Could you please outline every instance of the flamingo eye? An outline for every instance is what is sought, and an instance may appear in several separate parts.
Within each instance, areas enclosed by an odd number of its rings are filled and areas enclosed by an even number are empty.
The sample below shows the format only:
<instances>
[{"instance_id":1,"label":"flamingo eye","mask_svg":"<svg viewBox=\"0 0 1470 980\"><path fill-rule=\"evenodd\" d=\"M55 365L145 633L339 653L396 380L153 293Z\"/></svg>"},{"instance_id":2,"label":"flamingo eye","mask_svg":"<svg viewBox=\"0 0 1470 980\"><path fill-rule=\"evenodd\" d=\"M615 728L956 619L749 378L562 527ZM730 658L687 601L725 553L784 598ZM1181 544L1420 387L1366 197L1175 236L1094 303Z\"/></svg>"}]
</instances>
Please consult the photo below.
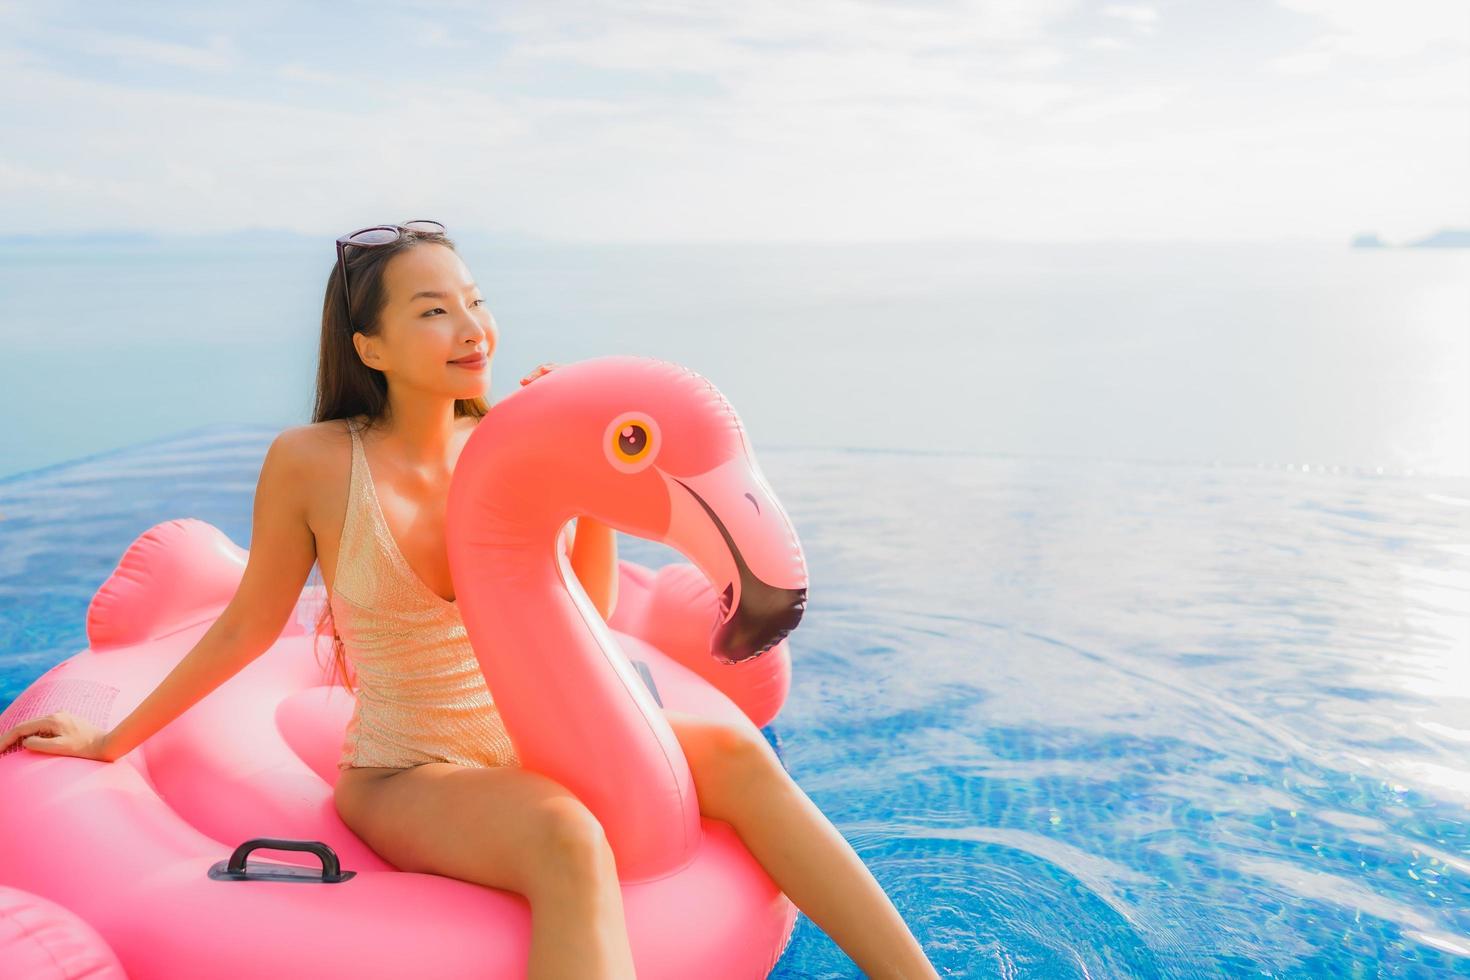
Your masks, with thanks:
<instances>
[{"instance_id":1,"label":"flamingo eye","mask_svg":"<svg viewBox=\"0 0 1470 980\"><path fill-rule=\"evenodd\" d=\"M638 460L649 446L649 437L646 428L639 424L630 422L622 427L619 431L616 438L616 445L618 453L630 461Z\"/></svg>"},{"instance_id":2,"label":"flamingo eye","mask_svg":"<svg viewBox=\"0 0 1470 980\"><path fill-rule=\"evenodd\" d=\"M607 457L616 468L628 473L637 472L650 464L657 453L658 443L658 428L652 420L640 414L630 414L615 419L606 431L604 442Z\"/></svg>"}]
</instances>

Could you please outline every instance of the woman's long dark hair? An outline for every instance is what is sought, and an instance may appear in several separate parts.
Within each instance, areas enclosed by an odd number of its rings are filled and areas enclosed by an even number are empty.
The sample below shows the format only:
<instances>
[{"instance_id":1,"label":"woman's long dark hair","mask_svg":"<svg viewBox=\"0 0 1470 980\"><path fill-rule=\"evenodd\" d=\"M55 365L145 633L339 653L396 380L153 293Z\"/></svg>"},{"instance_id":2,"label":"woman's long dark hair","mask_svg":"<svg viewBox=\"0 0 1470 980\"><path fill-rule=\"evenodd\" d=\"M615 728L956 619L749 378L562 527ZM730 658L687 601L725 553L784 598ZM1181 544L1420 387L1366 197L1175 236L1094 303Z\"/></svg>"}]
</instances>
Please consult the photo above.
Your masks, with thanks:
<instances>
[{"instance_id":1,"label":"woman's long dark hair","mask_svg":"<svg viewBox=\"0 0 1470 980\"><path fill-rule=\"evenodd\" d=\"M349 313L344 302L340 267L335 260L325 288L313 422L366 416L370 427L388 416L387 380L382 372L363 363L353 343L354 322L366 336L376 336L381 328L381 315L388 299L383 275L388 262L396 255L426 243L456 248L446 235L414 232L402 234L397 242L370 248L348 248L345 256L353 306ZM328 683L334 683L339 676L348 689L353 685L343 643L332 620L329 596L316 625L315 636L331 631L334 672ZM486 415L490 406L484 397L455 400L454 417Z\"/></svg>"}]
</instances>

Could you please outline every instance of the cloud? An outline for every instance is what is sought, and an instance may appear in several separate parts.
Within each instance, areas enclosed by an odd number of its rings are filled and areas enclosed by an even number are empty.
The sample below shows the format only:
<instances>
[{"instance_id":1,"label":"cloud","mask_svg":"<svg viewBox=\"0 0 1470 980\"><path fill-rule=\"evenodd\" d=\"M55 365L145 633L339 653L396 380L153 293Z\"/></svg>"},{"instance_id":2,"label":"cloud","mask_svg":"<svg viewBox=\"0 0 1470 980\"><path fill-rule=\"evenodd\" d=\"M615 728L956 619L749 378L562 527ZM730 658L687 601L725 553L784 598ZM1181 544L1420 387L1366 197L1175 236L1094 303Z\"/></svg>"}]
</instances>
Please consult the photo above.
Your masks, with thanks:
<instances>
[{"instance_id":1,"label":"cloud","mask_svg":"<svg viewBox=\"0 0 1470 980\"><path fill-rule=\"evenodd\" d=\"M112 57L125 62L140 62L205 71L220 71L237 67L240 63L239 55L229 37L216 34L209 37L203 46L176 43L120 34L108 35L99 34L81 38L78 42L79 49L90 54Z\"/></svg>"},{"instance_id":2,"label":"cloud","mask_svg":"<svg viewBox=\"0 0 1470 980\"><path fill-rule=\"evenodd\" d=\"M1464 56L1470 49L1470 4L1460 0L1402 0L1391 5L1368 0L1278 0L1284 8L1313 17L1327 28L1327 32L1314 38L1306 47L1271 60L1271 67L1285 73L1319 73L1345 59L1389 60L1428 56L1437 51Z\"/></svg>"},{"instance_id":3,"label":"cloud","mask_svg":"<svg viewBox=\"0 0 1470 980\"><path fill-rule=\"evenodd\" d=\"M0 107L0 195L12 220L82 228L139 227L202 231L266 224L323 234L390 216L441 214L456 224L575 240L733 240L981 237L1065 239L1306 235L1342 239L1362 227L1431 226L1469 219L1466 56L1431 33L1443 25L1425 14L1393 44L1373 42L1399 59L1358 54L1378 15L1251 8L1264 20L1240 23L1239 44L1219 45L1217 17L1187 6L1169 8L1168 46L1161 44L1154 5L1112 4L1097 11L1067 0L941 5L827 0L692 7L665 3L423 3L359 11L350 59L316 43L337 21L320 9L272 3L121 15L106 32L84 8L55 2L0 8L0 63L24 98ZM1280 44L1304 26L1334 40L1329 48ZM1312 70L1293 75L1261 68L1295 54Z\"/></svg>"},{"instance_id":4,"label":"cloud","mask_svg":"<svg viewBox=\"0 0 1470 980\"><path fill-rule=\"evenodd\" d=\"M276 67L276 73L278 77L292 81L305 82L320 85L333 85L342 83L344 79L340 76L298 63L288 63Z\"/></svg>"},{"instance_id":5,"label":"cloud","mask_svg":"<svg viewBox=\"0 0 1470 980\"><path fill-rule=\"evenodd\" d=\"M1142 4L1107 4L1100 9L1103 15L1123 20L1142 33L1149 33L1154 30L1158 20L1158 11L1151 6Z\"/></svg>"},{"instance_id":6,"label":"cloud","mask_svg":"<svg viewBox=\"0 0 1470 980\"><path fill-rule=\"evenodd\" d=\"M1157 113L1185 97L1188 89L1181 85L1162 86L1154 84L1061 108L1049 116L1049 123L1094 123L1130 115L1147 115Z\"/></svg>"},{"instance_id":7,"label":"cloud","mask_svg":"<svg viewBox=\"0 0 1470 980\"><path fill-rule=\"evenodd\" d=\"M448 26L441 24L420 22L415 25L411 35L413 42L423 47L434 48L468 48L473 46L473 41L453 31Z\"/></svg>"}]
</instances>

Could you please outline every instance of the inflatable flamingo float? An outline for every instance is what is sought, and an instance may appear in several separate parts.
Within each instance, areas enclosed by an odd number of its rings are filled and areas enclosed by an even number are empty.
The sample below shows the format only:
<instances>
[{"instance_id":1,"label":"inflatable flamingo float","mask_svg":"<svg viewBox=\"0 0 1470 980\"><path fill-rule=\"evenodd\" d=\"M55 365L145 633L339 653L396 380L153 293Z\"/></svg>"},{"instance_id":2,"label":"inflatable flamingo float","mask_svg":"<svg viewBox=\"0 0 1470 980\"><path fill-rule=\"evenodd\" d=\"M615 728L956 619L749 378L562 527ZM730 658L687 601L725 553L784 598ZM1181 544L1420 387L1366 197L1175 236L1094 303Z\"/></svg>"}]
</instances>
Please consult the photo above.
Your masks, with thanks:
<instances>
[{"instance_id":1,"label":"inflatable flamingo float","mask_svg":"<svg viewBox=\"0 0 1470 980\"><path fill-rule=\"evenodd\" d=\"M691 773L663 709L766 725L784 703L791 679L786 635L801 618L808 586L804 557L790 521L762 474L736 412L709 381L683 367L650 358L616 355L564 365L497 402L462 449L448 495L448 554L460 615L522 764L568 786L600 819L617 860L630 938L640 978L765 977L788 943L797 912L725 823L701 816ZM530 938L529 904L519 895L437 875L399 871L363 844L337 817L331 795L352 697L324 682L308 608L323 599L319 586L303 592L301 612L266 652L133 751L111 763L11 749L0 764L0 885L50 916L55 936L88 936L92 944L39 976L66 976L64 962L117 961L132 977L524 977ZM43 674L0 718L0 728L61 709L108 727L131 711L197 642L235 593L247 554L207 522L185 519L158 524L137 538L93 598L87 618L89 647ZM657 570L621 561L617 611L604 623L569 567L562 530L578 513L674 548L691 560Z\"/></svg>"}]
</instances>

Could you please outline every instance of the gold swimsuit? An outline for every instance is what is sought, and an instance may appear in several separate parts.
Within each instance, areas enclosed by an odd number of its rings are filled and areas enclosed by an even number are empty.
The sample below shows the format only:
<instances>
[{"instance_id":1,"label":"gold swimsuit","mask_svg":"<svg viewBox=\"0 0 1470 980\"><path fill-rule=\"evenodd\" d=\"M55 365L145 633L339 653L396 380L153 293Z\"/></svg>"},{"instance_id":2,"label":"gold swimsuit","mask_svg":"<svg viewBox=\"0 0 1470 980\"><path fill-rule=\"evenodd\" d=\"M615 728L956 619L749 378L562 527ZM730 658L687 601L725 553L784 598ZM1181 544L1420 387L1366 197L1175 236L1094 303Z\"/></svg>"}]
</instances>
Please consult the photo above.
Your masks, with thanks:
<instances>
[{"instance_id":1,"label":"gold swimsuit","mask_svg":"<svg viewBox=\"0 0 1470 980\"><path fill-rule=\"evenodd\" d=\"M357 427L348 422L353 444L348 503L330 602L334 621L357 679L357 702L346 731L339 767L408 767L440 760L478 768L520 764L488 689L457 606L432 591L409 566L388 529L379 505Z\"/></svg>"}]
</instances>

